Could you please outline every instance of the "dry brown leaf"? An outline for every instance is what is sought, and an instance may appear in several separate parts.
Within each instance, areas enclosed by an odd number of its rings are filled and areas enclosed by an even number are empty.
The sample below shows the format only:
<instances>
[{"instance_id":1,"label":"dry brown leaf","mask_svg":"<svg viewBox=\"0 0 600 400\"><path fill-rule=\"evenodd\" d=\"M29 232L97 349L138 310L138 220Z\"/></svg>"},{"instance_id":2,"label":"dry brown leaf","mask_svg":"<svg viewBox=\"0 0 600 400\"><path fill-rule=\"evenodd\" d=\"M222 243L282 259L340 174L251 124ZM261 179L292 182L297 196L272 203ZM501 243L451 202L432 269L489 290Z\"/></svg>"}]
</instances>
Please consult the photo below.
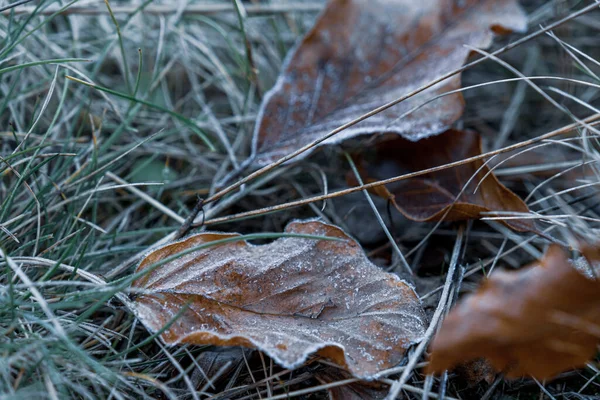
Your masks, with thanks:
<instances>
[{"instance_id":1,"label":"dry brown leaf","mask_svg":"<svg viewBox=\"0 0 600 400\"><path fill-rule=\"evenodd\" d=\"M281 74L273 89L266 95L260 110L253 148L257 164L267 164L323 136L330 131L386 103L396 99L462 66L470 51L465 45L481 48L489 47L493 37L492 31L523 31L526 27L526 18L516 0L331 0L312 29L286 61ZM335 143L360 134L384 132L394 132L412 140L417 140L445 131L463 113L463 100L460 93L444 97L402 118L398 117L431 97L460 88L460 75L455 75L430 89L341 132L323 143Z\"/></svg>"},{"instance_id":2,"label":"dry brown leaf","mask_svg":"<svg viewBox=\"0 0 600 400\"><path fill-rule=\"evenodd\" d=\"M266 245L254 246L242 240L195 251L150 271L133 283L133 287L144 292L136 298L136 316L153 332L161 330L180 312L180 317L160 335L167 344L181 343L246 346L261 349L285 368L294 368L303 363L310 354L317 353L332 360L358 377L365 378L400 362L407 347L421 339L424 332L425 317L418 298L411 287L394 275L383 272L369 261L360 246L339 228L316 221L292 222L286 229L287 233L327 236L341 240L321 240L286 236ZM137 272L143 271L154 263L177 253L218 239L235 238L237 234L201 233L176 243L165 246L149 254L138 267Z\"/></svg>"},{"instance_id":3,"label":"dry brown leaf","mask_svg":"<svg viewBox=\"0 0 600 400\"><path fill-rule=\"evenodd\" d=\"M496 211L507 212L528 213L529 209L519 197L500 183L493 174L486 176L489 171L487 166L481 168L484 162L479 160L458 167L450 168L413 178L378 187L375 193L380 196L390 198L398 210L408 218L417 221L453 221L480 218L482 212ZM362 178L369 182L430 168L471 157L481 154L481 139L477 132L450 130L440 135L415 142L400 138L378 144L376 154L371 162L363 160L359 164L366 175ZM503 223L518 231L537 231L532 220L522 219L507 219ZM348 179L351 184L356 184L349 175ZM481 181L480 187L475 191Z\"/></svg>"},{"instance_id":4,"label":"dry brown leaf","mask_svg":"<svg viewBox=\"0 0 600 400\"><path fill-rule=\"evenodd\" d=\"M582 366L595 355L600 338L600 282L586 278L572 266L567 256L558 245L552 245L541 260L521 270L509 272L497 272L481 286L475 294L467 298L451 311L431 345L431 359L428 368L429 372L441 372L463 361L485 356L498 371L502 371L509 377L532 376L540 380L550 378L563 371ZM600 260L598 249L586 249L583 254L591 264Z\"/></svg>"}]
</instances>

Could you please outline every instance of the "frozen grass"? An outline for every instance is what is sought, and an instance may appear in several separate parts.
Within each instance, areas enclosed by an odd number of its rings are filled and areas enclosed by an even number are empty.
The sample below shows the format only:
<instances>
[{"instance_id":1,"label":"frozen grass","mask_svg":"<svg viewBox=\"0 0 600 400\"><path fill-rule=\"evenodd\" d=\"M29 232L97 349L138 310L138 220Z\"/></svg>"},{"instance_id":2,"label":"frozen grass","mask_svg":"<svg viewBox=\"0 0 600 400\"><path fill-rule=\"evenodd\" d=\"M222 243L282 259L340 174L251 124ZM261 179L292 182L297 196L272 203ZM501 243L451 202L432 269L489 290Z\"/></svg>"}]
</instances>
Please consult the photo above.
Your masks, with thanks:
<instances>
[{"instance_id":1,"label":"frozen grass","mask_svg":"<svg viewBox=\"0 0 600 400\"><path fill-rule=\"evenodd\" d=\"M166 348L137 323L124 305L129 273L145 251L175 234L198 199L216 192L218 183L242 164L248 154L257 109L264 92L273 85L286 52L310 26L322 2L245 2L213 1L208 8L198 3L113 2L111 15L103 1L41 2L16 15L7 10L0 18L0 346L0 390L2 398L208 398L258 398L317 395L324 396L326 385L314 379L314 372L327 365L322 361L296 371L284 371L258 353L215 353L213 348L191 347ZM597 175L598 145L592 131L583 129L577 134L542 143L543 147L512 158L496 170L503 182L522 195L548 230L560 241L572 242L576 236L595 237L598 228ZM417 276L414 282L430 312L437 307L447 268L457 230L446 223L430 234L432 226L403 221L398 215L385 231L377 221L389 221L379 198L372 205L359 195L286 211L219 225L216 229L246 233L279 232L291 218L320 216L360 237L369 255L401 273L390 238L395 238ZM463 124L483 133L487 151L548 132L596 111L598 87L565 81L533 79L485 86L465 92L468 107ZM343 175L351 168L335 147L298 164L281 167L204 209L207 218L235 214L343 188ZM526 76L553 76L599 84L598 11L578 19L502 57ZM541 255L548 242L542 239L512 232L490 220L469 225L457 270L464 279L451 282L454 293L471 290L484 274L497 267L516 267ZM589 369L570 373L542 389L531 380L467 387L458 376L432 380L413 373L402 390L410 399L442 394L455 397L550 395L561 399L597 393L599 370L592 364ZM522 1L531 14L531 30L588 5L590 1L527 1ZM489 61L464 74L464 86L516 77L499 63ZM556 156L539 163L535 151L556 152ZM557 108L530 86L536 84L561 107ZM398 368L382 381L392 383L404 369ZM375 218L371 206L380 206L381 215ZM457 298L450 295L446 308Z\"/></svg>"}]
</instances>

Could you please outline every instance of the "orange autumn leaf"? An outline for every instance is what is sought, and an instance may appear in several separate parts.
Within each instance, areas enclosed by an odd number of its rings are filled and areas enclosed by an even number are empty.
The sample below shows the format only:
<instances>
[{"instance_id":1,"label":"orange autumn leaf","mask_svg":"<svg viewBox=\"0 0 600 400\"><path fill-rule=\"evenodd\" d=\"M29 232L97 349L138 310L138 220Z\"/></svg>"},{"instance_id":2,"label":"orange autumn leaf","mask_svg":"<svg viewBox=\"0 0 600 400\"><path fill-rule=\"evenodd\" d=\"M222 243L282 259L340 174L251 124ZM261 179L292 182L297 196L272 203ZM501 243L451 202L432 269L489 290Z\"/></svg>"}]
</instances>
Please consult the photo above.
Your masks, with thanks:
<instances>
[{"instance_id":1,"label":"orange autumn leaf","mask_svg":"<svg viewBox=\"0 0 600 400\"><path fill-rule=\"evenodd\" d=\"M443 220L454 221L480 218L482 212L498 211L505 212L528 213L529 209L519 197L500 183L493 174L486 175L490 170L481 159L456 167L442 170L378 187L376 194L392 201L394 205L403 215L412 220L426 222ZM414 142L401 138L383 142L378 145L372 160L361 160L360 165L365 174L364 179L370 182L423 170L472 157L481 154L481 138L476 132L468 131L449 130L443 134ZM518 231L537 231L532 220L522 219L505 219L504 224ZM352 177L348 176L349 183L356 184Z\"/></svg>"},{"instance_id":2,"label":"orange autumn leaf","mask_svg":"<svg viewBox=\"0 0 600 400\"><path fill-rule=\"evenodd\" d=\"M278 81L262 102L254 135L253 150L256 163L264 165L300 148L327 133L384 104L402 97L463 65L470 51L465 45L480 48L487 48L493 40L493 32L522 31L526 28L526 17L516 0L331 0L314 26L286 61ZM336 143L357 135L384 132L394 132L412 140L417 140L443 132L461 116L464 107L462 95L458 94L446 96L407 115L403 114L436 95L461 88L461 77L457 74L423 92L344 130L324 143Z\"/></svg>"},{"instance_id":3,"label":"orange autumn leaf","mask_svg":"<svg viewBox=\"0 0 600 400\"><path fill-rule=\"evenodd\" d=\"M493 367L510 377L531 376L541 380L549 378L569 369L581 367L595 355L600 339L600 282L586 277L573 267L564 251L557 245L551 245L542 260L517 271L495 273L472 295L465 299L448 314L431 346L431 356L428 372L440 372L450 368L461 362L479 357L485 357ZM600 261L600 255L596 249L588 249L582 252L590 264Z\"/></svg>"},{"instance_id":4,"label":"orange autumn leaf","mask_svg":"<svg viewBox=\"0 0 600 400\"><path fill-rule=\"evenodd\" d=\"M151 332L163 330L160 337L168 344L189 343L193 344L238 345L260 349L286 368L299 367L313 352L326 357L358 377L365 378L399 363L410 345L421 340L424 332L425 317L419 301L412 288L396 276L382 271L369 261L360 246L337 227L316 221L292 222L286 229L286 233L325 236L338 240L320 240L312 238L284 237L265 245L255 246L241 240L193 251L154 269L148 269L152 264L185 250L220 239L235 238L238 234L202 233L163 247L149 254L137 268L137 272L149 271L133 283L133 288L143 292L135 300L135 314Z\"/></svg>"}]
</instances>

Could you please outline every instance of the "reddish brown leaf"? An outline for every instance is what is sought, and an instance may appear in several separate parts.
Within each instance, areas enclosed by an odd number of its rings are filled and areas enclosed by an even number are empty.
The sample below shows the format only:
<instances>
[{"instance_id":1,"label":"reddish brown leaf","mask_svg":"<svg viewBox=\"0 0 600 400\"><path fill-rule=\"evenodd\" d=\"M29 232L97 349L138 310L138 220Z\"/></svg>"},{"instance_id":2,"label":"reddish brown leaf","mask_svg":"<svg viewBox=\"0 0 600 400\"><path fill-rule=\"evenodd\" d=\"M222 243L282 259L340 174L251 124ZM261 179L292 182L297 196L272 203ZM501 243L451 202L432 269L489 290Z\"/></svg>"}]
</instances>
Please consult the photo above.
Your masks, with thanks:
<instances>
[{"instance_id":1,"label":"reddish brown leaf","mask_svg":"<svg viewBox=\"0 0 600 400\"><path fill-rule=\"evenodd\" d=\"M481 168L484 161L475 161L458 167L446 169L414 178L400 181L379 188L376 194L391 199L398 210L408 218L417 221L452 221L479 218L482 212L494 211L528 213L527 205L516 195L499 182L493 174L486 176L489 171L488 166ZM384 142L377 146L375 157L371 162L361 162L366 181L374 181L430 168L471 157L481 154L481 140L477 132L450 130L442 134L416 142L400 138ZM507 219L504 224L518 231L535 231L535 224L530 220ZM481 181L480 187L475 191Z\"/></svg>"},{"instance_id":2,"label":"reddish brown leaf","mask_svg":"<svg viewBox=\"0 0 600 400\"><path fill-rule=\"evenodd\" d=\"M492 31L525 30L527 19L515 0L332 0L309 33L304 37L300 45L288 58L274 88L266 95L260 110L254 140L254 150L258 164L266 164L296 150L336 128L386 103L401 97L447 73L461 67L470 52L466 45L482 48L488 47L493 39ZM455 75L430 89L341 132L324 143L335 143L356 135L379 132L393 132L415 141L445 131L463 113L463 100L460 94L446 96L404 117L398 118L430 97L460 88L460 75Z\"/></svg>"},{"instance_id":3,"label":"reddish brown leaf","mask_svg":"<svg viewBox=\"0 0 600 400\"><path fill-rule=\"evenodd\" d=\"M509 378L529 375L539 379L546 379L566 370L582 366L595 355L600 335L600 282L586 278L572 266L566 254L556 245L551 245L543 259L519 271L494 273L474 295L468 297L452 310L444 322L431 347L432 353L428 371L439 372L452 367L460 362L479 357L486 357L497 370L505 372ZM591 264L600 260L598 249L589 249L583 253Z\"/></svg>"},{"instance_id":4,"label":"reddish brown leaf","mask_svg":"<svg viewBox=\"0 0 600 400\"><path fill-rule=\"evenodd\" d=\"M422 338L424 331L424 314L414 290L394 275L383 272L369 261L358 244L337 227L314 221L290 223L285 231L289 233L327 236L341 240L322 240L292 237L281 238L267 245L253 246L242 240L194 251L149 272L134 282L133 287L144 291L136 300L136 315L154 333L163 328L181 311L179 318L160 335L167 344L183 343L245 346L259 348L288 369L302 364L310 354L317 353L329 358L358 377L368 377L401 361L405 349ZM143 271L158 261L182 251L219 239L236 237L236 234L202 233L159 249L149 254L136 270Z\"/></svg>"}]
</instances>

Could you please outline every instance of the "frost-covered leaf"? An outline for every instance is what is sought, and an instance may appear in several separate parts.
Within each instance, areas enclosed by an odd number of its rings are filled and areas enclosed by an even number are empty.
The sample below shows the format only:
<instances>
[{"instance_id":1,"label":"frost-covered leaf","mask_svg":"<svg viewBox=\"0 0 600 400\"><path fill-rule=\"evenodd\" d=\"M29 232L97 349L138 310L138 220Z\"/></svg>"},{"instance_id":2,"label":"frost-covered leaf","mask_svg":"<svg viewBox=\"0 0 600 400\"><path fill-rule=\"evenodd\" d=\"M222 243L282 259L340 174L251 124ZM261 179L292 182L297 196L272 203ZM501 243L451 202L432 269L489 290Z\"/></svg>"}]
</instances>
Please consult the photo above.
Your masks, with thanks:
<instances>
[{"instance_id":1,"label":"frost-covered leaf","mask_svg":"<svg viewBox=\"0 0 600 400\"><path fill-rule=\"evenodd\" d=\"M490 46L493 36L492 31L523 31L526 27L526 17L515 0L331 0L314 26L287 60L275 86L266 96L261 107L254 139L254 150L257 164L266 164L296 150L336 128L386 103L401 97L447 73L461 67L470 52L466 45L482 48ZM447 96L404 117L398 118L417 105L434 96L460 87L460 75L455 75L432 88L339 133L324 143L335 143L360 134L383 132L393 132L415 141L445 131L463 113L463 100L460 94Z\"/></svg>"},{"instance_id":2,"label":"frost-covered leaf","mask_svg":"<svg viewBox=\"0 0 600 400\"><path fill-rule=\"evenodd\" d=\"M149 269L152 264L185 250L220 239L235 238L237 234L202 233L163 247L149 254L138 267L137 272L148 270L147 274L133 282L134 289L144 291L135 300L135 313L153 333L167 327L160 335L167 344L181 343L248 346L262 350L285 368L299 367L313 352L325 356L359 377L369 377L400 362L407 347L420 340L424 332L425 317L418 298L411 287L394 275L383 272L369 261L360 246L339 228L316 221L292 222L285 230L289 233L327 236L338 240L284 237L265 245L255 246L241 240L194 251L154 269Z\"/></svg>"},{"instance_id":3,"label":"frost-covered leaf","mask_svg":"<svg viewBox=\"0 0 600 400\"><path fill-rule=\"evenodd\" d=\"M491 170L479 160L456 167L442 170L375 188L374 192L378 195L391 200L396 208L409 219L417 221L453 221L480 218L482 212L498 211L505 212L529 213L528 207L518 196L501 184L493 174L485 175ZM363 159L360 163L364 174L363 179L370 182L418 171L461 160L481 154L481 140L478 133L471 131L450 130L442 134L416 142L398 138L380 143L376 148L372 159ZM531 219L505 219L504 224L518 231L537 231ZM356 183L349 174L348 179L351 184Z\"/></svg>"},{"instance_id":4,"label":"frost-covered leaf","mask_svg":"<svg viewBox=\"0 0 600 400\"><path fill-rule=\"evenodd\" d=\"M582 366L595 355L600 341L600 282L586 277L574 268L563 250L557 245L552 245L541 260L521 270L495 273L479 289L453 309L445 320L431 347L430 372L441 372L463 361L485 356L498 371L504 372L508 377L532 376L540 380L550 378L565 370ZM600 261L598 249L588 248L582 252L591 265Z\"/></svg>"}]
</instances>

